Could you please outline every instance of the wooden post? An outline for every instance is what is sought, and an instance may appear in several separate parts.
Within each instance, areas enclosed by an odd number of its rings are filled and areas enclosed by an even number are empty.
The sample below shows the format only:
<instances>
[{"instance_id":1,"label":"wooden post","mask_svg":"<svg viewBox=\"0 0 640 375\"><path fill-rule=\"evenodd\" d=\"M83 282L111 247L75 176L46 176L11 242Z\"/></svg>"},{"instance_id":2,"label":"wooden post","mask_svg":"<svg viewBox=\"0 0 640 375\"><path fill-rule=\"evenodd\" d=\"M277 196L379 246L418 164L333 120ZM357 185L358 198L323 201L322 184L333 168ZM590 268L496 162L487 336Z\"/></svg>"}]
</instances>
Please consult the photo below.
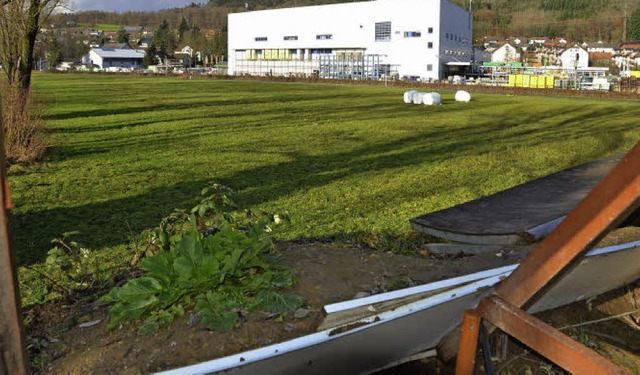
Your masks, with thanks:
<instances>
[{"instance_id":1,"label":"wooden post","mask_svg":"<svg viewBox=\"0 0 640 375\"><path fill-rule=\"evenodd\" d=\"M29 368L25 338L22 325L21 304L20 300L10 219L11 198L6 176L6 165L4 147L4 130L2 126L2 118L0 112L0 375L24 375L29 374Z\"/></svg>"},{"instance_id":2,"label":"wooden post","mask_svg":"<svg viewBox=\"0 0 640 375\"><path fill-rule=\"evenodd\" d=\"M472 375L475 367L475 359L481 322L481 318L476 310L467 310L464 314L462 325L462 333L460 339L460 351L459 349L456 365L456 375Z\"/></svg>"}]
</instances>

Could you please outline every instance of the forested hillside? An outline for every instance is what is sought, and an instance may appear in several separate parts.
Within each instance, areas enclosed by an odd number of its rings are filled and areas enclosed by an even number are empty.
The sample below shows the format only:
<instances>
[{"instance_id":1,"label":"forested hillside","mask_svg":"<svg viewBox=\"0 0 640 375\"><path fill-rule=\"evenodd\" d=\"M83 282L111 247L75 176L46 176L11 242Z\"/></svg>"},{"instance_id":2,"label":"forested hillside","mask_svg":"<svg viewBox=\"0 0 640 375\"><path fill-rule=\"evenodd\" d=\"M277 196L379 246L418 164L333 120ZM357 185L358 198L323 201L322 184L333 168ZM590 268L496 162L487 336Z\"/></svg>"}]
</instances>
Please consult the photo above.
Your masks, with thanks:
<instances>
[{"instance_id":1,"label":"forested hillside","mask_svg":"<svg viewBox=\"0 0 640 375\"><path fill-rule=\"evenodd\" d=\"M591 41L600 40L614 42L640 39L640 2L633 0L473 0L472 5L474 15L476 40L481 40L485 37L531 36L562 36L577 41ZM177 26L184 16L191 25L206 29L223 29L226 24L226 15L231 12L346 2L338 0L211 0L205 5L193 4L185 8L165 10L158 12L128 12L120 13L98 12L86 12L56 16L58 22L74 21L78 23L90 25L103 24L157 26L165 19L172 25ZM469 8L469 0L452 0L461 6Z\"/></svg>"},{"instance_id":2,"label":"forested hillside","mask_svg":"<svg viewBox=\"0 0 640 375\"><path fill-rule=\"evenodd\" d=\"M640 31L640 2L631 0L480 0L473 3L476 36L496 36L500 37L513 36L563 36L575 41L593 41L600 40L614 42L619 42L633 39ZM453 0L460 4L463 0Z\"/></svg>"}]
</instances>

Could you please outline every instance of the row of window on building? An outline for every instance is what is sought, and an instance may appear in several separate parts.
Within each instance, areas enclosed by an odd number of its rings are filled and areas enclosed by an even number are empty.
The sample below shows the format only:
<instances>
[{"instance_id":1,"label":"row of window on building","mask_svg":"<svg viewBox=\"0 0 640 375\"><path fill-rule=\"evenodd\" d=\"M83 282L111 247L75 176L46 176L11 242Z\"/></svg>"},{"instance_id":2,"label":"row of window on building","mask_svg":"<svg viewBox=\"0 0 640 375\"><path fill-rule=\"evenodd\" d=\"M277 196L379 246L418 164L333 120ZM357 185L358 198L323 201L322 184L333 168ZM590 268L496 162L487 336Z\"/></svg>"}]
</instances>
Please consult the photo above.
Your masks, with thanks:
<instances>
[{"instance_id":1,"label":"row of window on building","mask_svg":"<svg viewBox=\"0 0 640 375\"><path fill-rule=\"evenodd\" d=\"M375 24L375 41L390 41L392 33L392 27L391 22L379 22ZM404 31L402 35L406 38L418 38L422 36L422 31ZM429 27L427 30L427 34L433 34L433 27ZM400 34L400 32L398 31L395 33Z\"/></svg>"},{"instance_id":2,"label":"row of window on building","mask_svg":"<svg viewBox=\"0 0 640 375\"><path fill-rule=\"evenodd\" d=\"M316 35L316 40L330 40L334 37L333 36L332 34L320 34ZM295 41L299 40L297 35L293 35L291 36L285 36L284 35L283 40L288 41ZM253 39L257 42L266 42L268 41L268 37L256 37Z\"/></svg>"},{"instance_id":3,"label":"row of window on building","mask_svg":"<svg viewBox=\"0 0 640 375\"><path fill-rule=\"evenodd\" d=\"M391 26L391 22L380 22L375 24L375 30L374 35L376 41L390 41L392 35ZM402 35L406 38L418 38L422 36L422 31L404 31ZM333 39L333 34L316 34L316 40L329 40ZM298 41L298 35L288 35L283 37L283 41ZM268 37L264 36L258 36L253 39L257 42L268 42ZM427 34L433 34L434 30L432 26L427 29ZM453 38L453 34L446 33L448 39L450 34Z\"/></svg>"},{"instance_id":4,"label":"row of window on building","mask_svg":"<svg viewBox=\"0 0 640 375\"><path fill-rule=\"evenodd\" d=\"M334 51L333 49L262 49L253 49L251 50L237 51L244 54L244 60L292 60L296 59L300 60L311 59L315 56L324 55L331 55ZM363 51L346 51L335 51L335 55L337 59L344 60L356 60L361 59L363 55ZM238 57L242 58L241 55Z\"/></svg>"},{"instance_id":5,"label":"row of window on building","mask_svg":"<svg viewBox=\"0 0 640 375\"><path fill-rule=\"evenodd\" d=\"M460 36L450 33L445 33L445 38L448 40L454 41L460 43L466 43L467 41L467 40Z\"/></svg>"}]
</instances>

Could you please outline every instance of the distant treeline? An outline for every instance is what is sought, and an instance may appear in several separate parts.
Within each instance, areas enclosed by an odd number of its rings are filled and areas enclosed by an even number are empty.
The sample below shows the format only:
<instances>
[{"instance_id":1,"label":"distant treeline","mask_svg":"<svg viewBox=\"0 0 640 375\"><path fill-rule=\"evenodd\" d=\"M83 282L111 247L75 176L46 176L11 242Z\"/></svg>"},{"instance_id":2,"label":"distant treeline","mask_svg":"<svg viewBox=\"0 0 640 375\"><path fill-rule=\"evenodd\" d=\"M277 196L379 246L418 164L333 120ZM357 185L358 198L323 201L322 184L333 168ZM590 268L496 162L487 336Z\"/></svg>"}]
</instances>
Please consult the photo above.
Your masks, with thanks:
<instances>
[{"instance_id":1,"label":"distant treeline","mask_svg":"<svg viewBox=\"0 0 640 375\"><path fill-rule=\"evenodd\" d=\"M472 0L471 5L474 13L475 39L480 42L486 37L506 37L515 36L526 37L541 36L552 37L561 36L576 41L589 41L600 40L612 42L626 41L640 33L636 28L640 28L640 2L633 0ZM172 25L179 25L183 16L190 25L205 29L223 30L226 26L228 13L265 9L352 2L336 0L211 0L206 4L192 4L184 8L164 10L156 12L125 12L121 13L93 11L68 14L59 14L54 17L54 22L63 23L69 21L89 25L109 24L137 26L156 27L165 19ZM470 0L454 0L452 1L468 10L470 4Z\"/></svg>"}]
</instances>

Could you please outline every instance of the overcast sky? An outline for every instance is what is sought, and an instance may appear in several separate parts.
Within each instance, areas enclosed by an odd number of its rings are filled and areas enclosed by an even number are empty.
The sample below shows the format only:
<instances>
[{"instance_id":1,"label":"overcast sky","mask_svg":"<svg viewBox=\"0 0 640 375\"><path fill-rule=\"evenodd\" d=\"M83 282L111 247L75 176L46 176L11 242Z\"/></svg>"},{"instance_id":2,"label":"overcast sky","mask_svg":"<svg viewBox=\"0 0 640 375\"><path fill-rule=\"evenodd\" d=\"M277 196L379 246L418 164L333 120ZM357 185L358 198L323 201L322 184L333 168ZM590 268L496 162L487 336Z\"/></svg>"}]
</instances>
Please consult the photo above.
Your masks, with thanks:
<instances>
[{"instance_id":1,"label":"overcast sky","mask_svg":"<svg viewBox=\"0 0 640 375\"><path fill-rule=\"evenodd\" d=\"M180 7L191 4L192 2L199 3L207 2L203 0L73 0L73 9L77 11L93 10L116 11L155 11L168 8Z\"/></svg>"}]
</instances>

